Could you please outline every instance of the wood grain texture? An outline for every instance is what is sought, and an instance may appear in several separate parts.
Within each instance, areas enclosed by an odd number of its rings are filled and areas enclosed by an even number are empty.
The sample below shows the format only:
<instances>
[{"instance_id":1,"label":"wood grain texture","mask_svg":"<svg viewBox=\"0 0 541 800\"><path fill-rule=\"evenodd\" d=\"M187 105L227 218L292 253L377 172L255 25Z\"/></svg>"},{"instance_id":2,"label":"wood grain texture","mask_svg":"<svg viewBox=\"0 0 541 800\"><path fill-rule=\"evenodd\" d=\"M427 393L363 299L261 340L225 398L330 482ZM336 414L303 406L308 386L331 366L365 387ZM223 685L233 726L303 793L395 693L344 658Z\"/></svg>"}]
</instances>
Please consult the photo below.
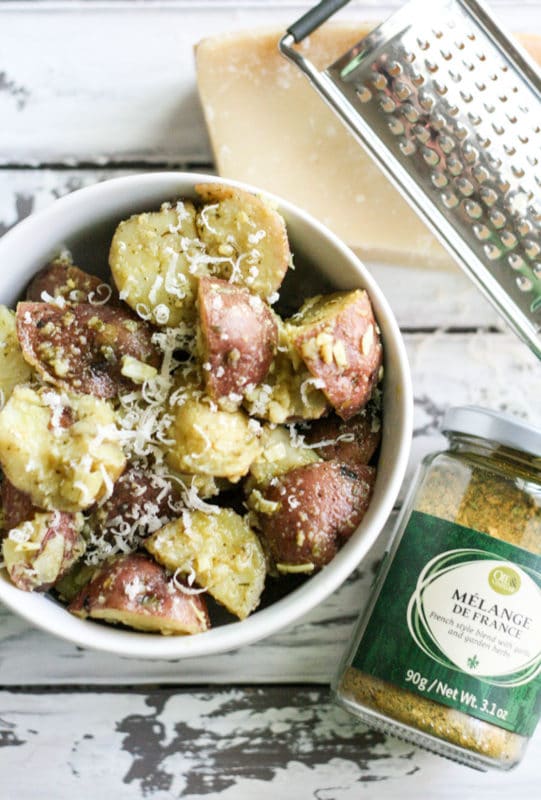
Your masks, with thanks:
<instances>
[{"instance_id":1,"label":"wood grain texture","mask_svg":"<svg viewBox=\"0 0 541 800\"><path fill-rule=\"evenodd\" d=\"M35 800L39 797L115 798L119 800L197 800L253 800L254 796L264 800L390 800L429 797L433 800L504 800L538 797L538 761L541 756L541 736L534 737L522 766L510 774L482 774L440 759L415 747L364 728L352 716L332 705L327 689L292 686L248 688L135 690L121 693L103 692L0 693L0 768L2 772L2 797L6 800Z\"/></svg>"}]
</instances>

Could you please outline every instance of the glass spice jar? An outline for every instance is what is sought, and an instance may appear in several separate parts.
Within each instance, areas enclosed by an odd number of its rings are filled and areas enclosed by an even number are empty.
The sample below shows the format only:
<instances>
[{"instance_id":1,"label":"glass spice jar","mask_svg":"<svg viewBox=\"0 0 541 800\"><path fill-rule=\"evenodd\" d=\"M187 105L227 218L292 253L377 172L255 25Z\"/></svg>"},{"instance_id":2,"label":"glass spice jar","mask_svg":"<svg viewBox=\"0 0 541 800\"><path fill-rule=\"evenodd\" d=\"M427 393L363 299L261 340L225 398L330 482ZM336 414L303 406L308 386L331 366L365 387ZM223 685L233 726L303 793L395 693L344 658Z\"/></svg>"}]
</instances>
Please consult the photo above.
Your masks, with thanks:
<instances>
[{"instance_id":1,"label":"glass spice jar","mask_svg":"<svg viewBox=\"0 0 541 800\"><path fill-rule=\"evenodd\" d=\"M335 700L369 725L476 768L510 769L520 761L541 712L541 431L505 415L477 407L463 407L449 410L442 426L450 448L425 458L398 521L397 528L377 578L371 603L361 618L333 685Z\"/></svg>"}]
</instances>

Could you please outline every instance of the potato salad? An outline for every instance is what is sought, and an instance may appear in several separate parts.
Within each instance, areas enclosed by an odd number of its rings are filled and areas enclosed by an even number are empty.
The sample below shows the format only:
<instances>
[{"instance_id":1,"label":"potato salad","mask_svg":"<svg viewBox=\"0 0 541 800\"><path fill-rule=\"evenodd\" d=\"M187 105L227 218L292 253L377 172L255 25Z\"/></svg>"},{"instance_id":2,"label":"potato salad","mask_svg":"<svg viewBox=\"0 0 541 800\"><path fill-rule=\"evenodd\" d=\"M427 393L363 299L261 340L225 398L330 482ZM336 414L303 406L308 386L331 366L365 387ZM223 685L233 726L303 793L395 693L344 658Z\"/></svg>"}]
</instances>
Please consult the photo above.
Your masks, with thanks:
<instances>
[{"instance_id":1,"label":"potato salad","mask_svg":"<svg viewBox=\"0 0 541 800\"><path fill-rule=\"evenodd\" d=\"M181 199L119 222L110 245L108 282L88 272L64 252L34 276L16 310L0 307L0 434L2 566L20 591L49 592L75 616L165 635L189 635L245 617L325 567L361 522L372 497L381 429L382 343L369 297L364 289L297 299L294 315L280 316L279 289L293 262L285 222L276 209L259 196L218 183L197 185L195 200Z\"/></svg>"}]
</instances>

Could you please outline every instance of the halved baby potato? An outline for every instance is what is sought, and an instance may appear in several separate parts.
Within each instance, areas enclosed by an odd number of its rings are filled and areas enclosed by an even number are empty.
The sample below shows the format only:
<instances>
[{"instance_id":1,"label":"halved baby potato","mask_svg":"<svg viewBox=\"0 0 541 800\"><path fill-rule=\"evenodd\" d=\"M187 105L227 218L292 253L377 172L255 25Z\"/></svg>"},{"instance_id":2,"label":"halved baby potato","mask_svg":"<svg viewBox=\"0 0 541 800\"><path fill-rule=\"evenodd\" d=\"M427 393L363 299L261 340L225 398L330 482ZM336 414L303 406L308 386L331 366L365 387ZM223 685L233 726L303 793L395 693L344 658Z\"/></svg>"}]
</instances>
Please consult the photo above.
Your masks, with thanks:
<instances>
[{"instance_id":1,"label":"halved baby potato","mask_svg":"<svg viewBox=\"0 0 541 800\"><path fill-rule=\"evenodd\" d=\"M159 633L163 635L181 635L205 632L210 626L206 605L203 596L182 592L181 584L171 578L162 567L145 554L134 553L116 557L104 563L94 574L88 583L70 603L67 610L83 619L88 617L114 624L122 624L137 630Z\"/></svg>"},{"instance_id":2,"label":"halved baby potato","mask_svg":"<svg viewBox=\"0 0 541 800\"><path fill-rule=\"evenodd\" d=\"M369 464L380 443L381 437L381 417L375 403L370 402L360 413L346 421L342 420L335 414L315 422L306 433L306 442L310 444L321 458L325 460L335 459L343 463L354 467Z\"/></svg>"},{"instance_id":3,"label":"halved baby potato","mask_svg":"<svg viewBox=\"0 0 541 800\"><path fill-rule=\"evenodd\" d=\"M315 297L306 301L298 312L287 322L287 332L292 345L311 373L317 380L330 403L342 419L349 419L366 405L378 380L382 361L382 347L378 329L368 294L363 289Z\"/></svg>"},{"instance_id":4,"label":"halved baby potato","mask_svg":"<svg viewBox=\"0 0 541 800\"><path fill-rule=\"evenodd\" d=\"M240 189L217 183L197 184L195 190L206 205L197 213L197 227L201 241L205 244L209 254L222 259L219 270L214 270L214 274L233 283L244 285L264 299L269 299L280 287L291 260L287 232L284 220L262 197Z\"/></svg>"},{"instance_id":5,"label":"halved baby potato","mask_svg":"<svg viewBox=\"0 0 541 800\"><path fill-rule=\"evenodd\" d=\"M313 449L300 445L294 445L289 429L279 426L275 427L265 426L261 438L262 452L250 467L250 476L245 487L249 492L254 486L261 487L266 486L272 479L290 471L295 468L317 462L322 459Z\"/></svg>"},{"instance_id":6,"label":"halved baby potato","mask_svg":"<svg viewBox=\"0 0 541 800\"><path fill-rule=\"evenodd\" d=\"M195 208L190 201L180 201L174 205L164 204L158 212L147 212L133 216L118 225L112 240L109 256L109 262L113 278L122 300L143 317L158 325L176 326L183 322L192 322L195 318L195 300L197 289L197 277L208 274L208 261L195 226Z\"/></svg>"},{"instance_id":7,"label":"halved baby potato","mask_svg":"<svg viewBox=\"0 0 541 800\"><path fill-rule=\"evenodd\" d=\"M258 510L259 529L263 539L266 543L278 572L312 572L330 562L343 542L347 539L359 524L369 505L375 479L375 470L368 466L352 468L335 461L315 463L293 469L262 489Z\"/></svg>"},{"instance_id":8,"label":"halved baby potato","mask_svg":"<svg viewBox=\"0 0 541 800\"><path fill-rule=\"evenodd\" d=\"M43 302L48 296L55 299L59 297L70 303L86 303L93 302L97 304L108 302L118 302L118 298L113 298L111 288L100 278L82 270L59 257L47 265L36 274L28 286L26 292L26 301Z\"/></svg>"},{"instance_id":9,"label":"halved baby potato","mask_svg":"<svg viewBox=\"0 0 541 800\"><path fill-rule=\"evenodd\" d=\"M208 393L225 410L234 410L239 407L247 387L256 385L263 381L268 371L274 355L278 336L277 325L273 314L268 306L258 295L254 295L245 288L233 285L224 280L213 278L202 278L199 283L198 300L199 317L198 340L205 382Z\"/></svg>"},{"instance_id":10,"label":"halved baby potato","mask_svg":"<svg viewBox=\"0 0 541 800\"><path fill-rule=\"evenodd\" d=\"M10 398L0 413L0 464L4 472L15 487L29 494L33 504L45 510L76 511L85 509L104 496L123 471L126 461L117 434L114 411L107 402L88 395L75 395L44 388L37 390L20 384L14 390Z\"/></svg>"},{"instance_id":11,"label":"halved baby potato","mask_svg":"<svg viewBox=\"0 0 541 800\"><path fill-rule=\"evenodd\" d=\"M84 521L82 514L73 514L54 511L36 513L32 518L11 529L2 542L2 552L5 566L14 585L25 591L47 591L81 556L85 550L85 540L80 534Z\"/></svg>"},{"instance_id":12,"label":"halved baby potato","mask_svg":"<svg viewBox=\"0 0 541 800\"><path fill-rule=\"evenodd\" d=\"M112 543L117 541L135 549L139 541L177 516L178 512L175 508L175 503L178 499L178 493L172 483L153 473L144 471L141 467L129 466L115 483L111 494L106 501L95 509L90 518L90 525L94 533L89 542L89 550L95 535L100 541L105 535Z\"/></svg>"},{"instance_id":13,"label":"halved baby potato","mask_svg":"<svg viewBox=\"0 0 541 800\"><path fill-rule=\"evenodd\" d=\"M240 516L231 509L217 509L215 513L204 513L200 511L185 511L180 519L170 523L144 541L144 546L158 561L170 570L177 570L187 576L195 574L196 582L232 613L242 619L248 616L258 605L265 581L266 565L262 546L257 536Z\"/></svg>"},{"instance_id":14,"label":"halved baby potato","mask_svg":"<svg viewBox=\"0 0 541 800\"><path fill-rule=\"evenodd\" d=\"M3 394L4 400L8 400L15 386L29 381L32 375L32 369L25 359L18 339L15 313L4 305L0 305L0 389Z\"/></svg>"},{"instance_id":15,"label":"halved baby potato","mask_svg":"<svg viewBox=\"0 0 541 800\"><path fill-rule=\"evenodd\" d=\"M168 436L175 442L169 447L166 457L170 466L178 472L212 476L235 482L247 473L252 463L259 455L261 450L259 425L254 426L246 413L240 410L231 412L221 410L209 404L204 398L194 394L173 409L174 419Z\"/></svg>"},{"instance_id":16,"label":"halved baby potato","mask_svg":"<svg viewBox=\"0 0 541 800\"><path fill-rule=\"evenodd\" d=\"M131 314L128 309L112 306L95 306L84 303L60 308L52 303L36 303L24 302L17 305L17 333L24 357L45 382L102 398L113 398L122 391L133 389L134 385L126 368L126 359L140 363L144 367L151 367L154 375L160 362L160 356L152 341L152 330L145 322Z\"/></svg>"}]
</instances>

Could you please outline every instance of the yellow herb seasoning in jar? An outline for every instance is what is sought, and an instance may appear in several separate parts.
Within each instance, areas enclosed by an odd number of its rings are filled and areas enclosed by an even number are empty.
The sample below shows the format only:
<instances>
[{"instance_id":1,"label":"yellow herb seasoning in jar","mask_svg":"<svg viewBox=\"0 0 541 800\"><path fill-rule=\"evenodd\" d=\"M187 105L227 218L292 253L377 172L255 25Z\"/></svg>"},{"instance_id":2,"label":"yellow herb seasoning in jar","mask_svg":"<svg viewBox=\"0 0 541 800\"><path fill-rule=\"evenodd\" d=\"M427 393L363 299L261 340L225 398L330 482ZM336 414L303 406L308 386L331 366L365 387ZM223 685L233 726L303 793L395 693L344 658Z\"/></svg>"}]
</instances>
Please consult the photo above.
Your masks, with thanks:
<instances>
[{"instance_id":1,"label":"yellow herb seasoning in jar","mask_svg":"<svg viewBox=\"0 0 541 800\"><path fill-rule=\"evenodd\" d=\"M541 431L508 416L476 407L450 409L442 427L449 440L448 450L426 457L399 519L396 533L378 576L372 601L361 619L333 686L337 702L369 724L472 767L508 769L519 762L541 714Z\"/></svg>"}]
</instances>

